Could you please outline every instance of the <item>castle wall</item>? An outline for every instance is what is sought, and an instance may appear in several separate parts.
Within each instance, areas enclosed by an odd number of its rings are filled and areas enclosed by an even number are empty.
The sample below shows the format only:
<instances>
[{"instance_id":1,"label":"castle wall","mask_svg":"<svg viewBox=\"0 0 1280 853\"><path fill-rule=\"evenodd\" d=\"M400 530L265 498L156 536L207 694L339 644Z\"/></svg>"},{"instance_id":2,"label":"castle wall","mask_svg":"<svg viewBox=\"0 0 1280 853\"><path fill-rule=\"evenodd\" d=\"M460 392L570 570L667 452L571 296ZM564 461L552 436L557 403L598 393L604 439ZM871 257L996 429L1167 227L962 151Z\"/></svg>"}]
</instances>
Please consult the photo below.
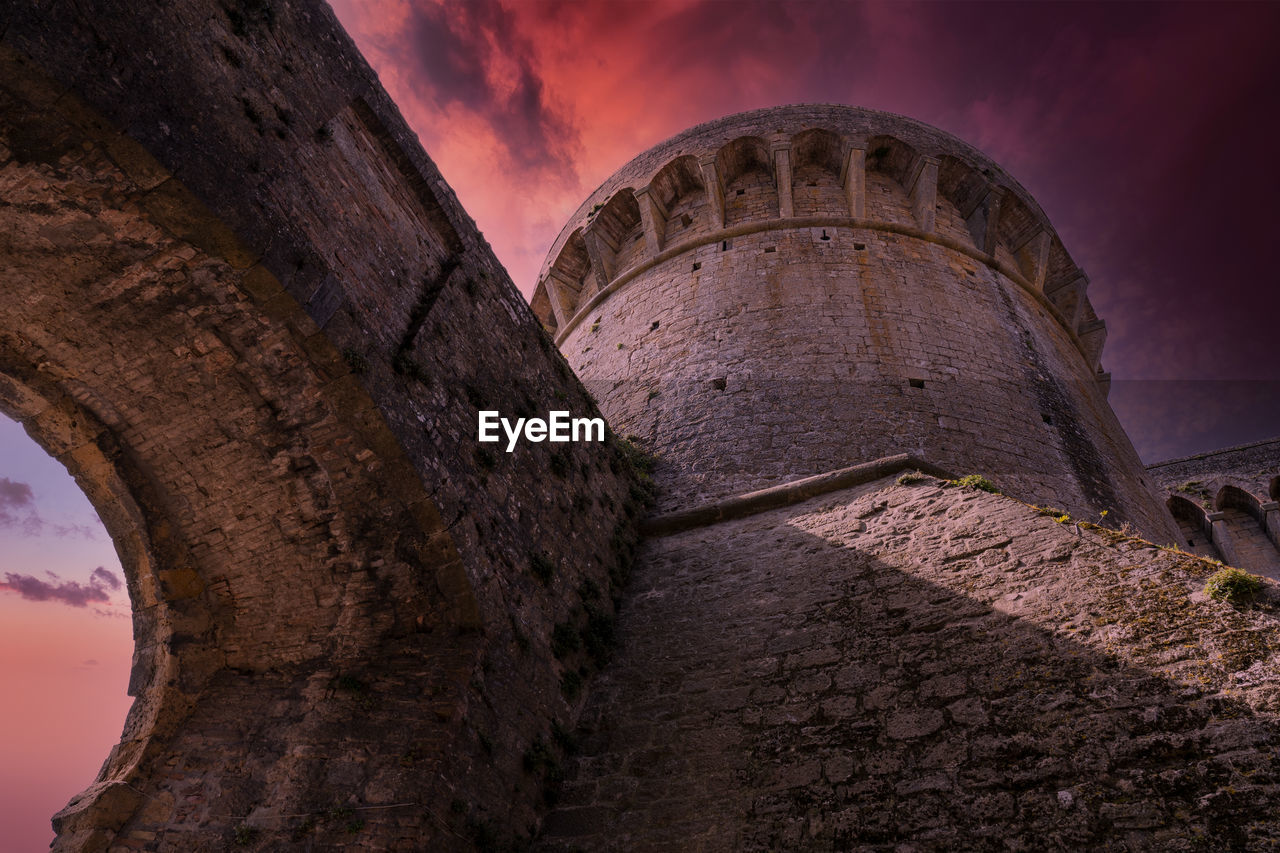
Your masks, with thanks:
<instances>
[{"instance_id":1,"label":"castle wall","mask_svg":"<svg viewBox=\"0 0 1280 853\"><path fill-rule=\"evenodd\" d=\"M957 142L899 117L834 107L793 107L731 117L677 136L624 167L584 204L582 233L592 238L597 200L659 195L651 220L684 202L661 178L665 163L692 156L718 165L704 174L702 192L684 191L700 205L678 207L705 230L658 241L661 250L614 267L602 242L594 279L607 283L596 296L562 290L561 255L553 247L540 288L561 302L560 317L544 311L567 358L618 430L640 436L659 455L659 510L671 510L906 451L953 470L986 474L1011 494L1085 517L1130 523L1163 542L1174 539L1172 520L1152 498L1140 462L1106 402L1107 378L1098 365L1101 326L1085 299L1080 273L1011 179L996 175L978 191L961 184L986 181L987 161ZM768 127L778 169L769 174L758 166L761 129ZM969 173L937 169L943 152L969 157ZM826 155L809 143L816 125L830 140Z\"/></svg>"},{"instance_id":2,"label":"castle wall","mask_svg":"<svg viewBox=\"0 0 1280 853\"><path fill-rule=\"evenodd\" d=\"M1275 686L1280 640L1274 584L1256 607L1237 609L1200 593L1214 565L1105 531L1061 523L1006 497L949 487L927 478L907 486L887 479L756 515L649 540L643 546L620 620L621 651L595 688L558 809L548 816L541 850L768 851L1040 849L1265 849L1275 836L1278 719Z\"/></svg>"},{"instance_id":3,"label":"castle wall","mask_svg":"<svg viewBox=\"0 0 1280 853\"><path fill-rule=\"evenodd\" d=\"M634 476L619 445L532 446L515 454L477 452L476 410L593 412L593 405L323 3L213 4L191 1L144 8L103 3L7 4L0 11L0 258L7 296L0 308L0 405L70 469L97 507L120 551L134 608L137 651L130 721L96 783L57 817L58 849L194 849L310 847L314 849L463 849L489 833L523 837L537 821L548 768L524 763L573 722L592 659L555 647L552 633L587 634L591 616L606 626L638 513Z\"/></svg>"},{"instance_id":4,"label":"castle wall","mask_svg":"<svg viewBox=\"0 0 1280 853\"><path fill-rule=\"evenodd\" d=\"M1182 536L1178 544L1192 550L1207 540L1213 556L1240 568L1280 579L1280 497L1280 438L1154 464L1147 468L1157 494L1172 508L1177 507Z\"/></svg>"}]
</instances>

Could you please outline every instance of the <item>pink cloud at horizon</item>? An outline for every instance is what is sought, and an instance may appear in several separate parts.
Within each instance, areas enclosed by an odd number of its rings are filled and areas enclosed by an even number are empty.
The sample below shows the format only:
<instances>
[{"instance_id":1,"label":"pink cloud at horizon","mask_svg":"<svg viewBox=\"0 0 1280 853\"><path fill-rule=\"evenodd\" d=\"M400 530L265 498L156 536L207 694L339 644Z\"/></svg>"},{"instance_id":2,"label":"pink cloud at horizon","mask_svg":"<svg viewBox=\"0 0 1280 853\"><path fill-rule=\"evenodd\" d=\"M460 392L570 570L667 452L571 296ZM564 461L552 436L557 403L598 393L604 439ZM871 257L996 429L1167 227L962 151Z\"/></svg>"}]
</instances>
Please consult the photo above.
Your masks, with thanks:
<instances>
[{"instance_id":1,"label":"pink cloud at horizon","mask_svg":"<svg viewBox=\"0 0 1280 853\"><path fill-rule=\"evenodd\" d=\"M127 600L123 612L111 618L55 602L33 602L0 593L0 668L8 686L0 698L0 747L5 759L0 764L0 826L5 826L4 849L43 850L53 838L50 817L94 779L111 746L119 740L131 698L126 695L133 645Z\"/></svg>"}]
</instances>

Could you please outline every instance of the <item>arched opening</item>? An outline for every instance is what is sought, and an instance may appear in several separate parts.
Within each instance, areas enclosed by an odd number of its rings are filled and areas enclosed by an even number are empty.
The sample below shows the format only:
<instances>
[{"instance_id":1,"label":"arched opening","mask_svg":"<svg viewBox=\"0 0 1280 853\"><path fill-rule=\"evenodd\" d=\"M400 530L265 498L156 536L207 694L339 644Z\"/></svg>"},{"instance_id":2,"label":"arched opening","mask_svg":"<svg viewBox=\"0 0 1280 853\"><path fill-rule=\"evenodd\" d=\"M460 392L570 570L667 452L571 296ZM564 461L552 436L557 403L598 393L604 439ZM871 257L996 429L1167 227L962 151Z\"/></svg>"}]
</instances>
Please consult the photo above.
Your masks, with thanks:
<instances>
[{"instance_id":1,"label":"arched opening","mask_svg":"<svg viewBox=\"0 0 1280 853\"><path fill-rule=\"evenodd\" d=\"M593 218L590 227L591 231L601 242L602 261L611 280L627 270L644 257L645 246L639 207L633 189L623 188L615 193Z\"/></svg>"},{"instance_id":2,"label":"arched opening","mask_svg":"<svg viewBox=\"0 0 1280 853\"><path fill-rule=\"evenodd\" d=\"M531 304L531 309L539 321L550 334L554 335L558 329L558 325L550 299L545 287L540 287L535 292Z\"/></svg>"},{"instance_id":3,"label":"arched opening","mask_svg":"<svg viewBox=\"0 0 1280 853\"><path fill-rule=\"evenodd\" d=\"M1007 192L1002 199L997 228L997 243L995 255L998 260L1019 271L1022 276L1030 281L1034 281L1037 274L1036 242L1044 228L1031 210L1013 192Z\"/></svg>"},{"instance_id":4,"label":"arched opening","mask_svg":"<svg viewBox=\"0 0 1280 853\"><path fill-rule=\"evenodd\" d=\"M1231 485L1224 485L1215 498L1215 505L1223 517L1235 561L1240 568L1280 578L1280 551L1267 535L1265 520L1258 501L1255 497L1242 489Z\"/></svg>"},{"instance_id":5,"label":"arched opening","mask_svg":"<svg viewBox=\"0 0 1280 853\"><path fill-rule=\"evenodd\" d=\"M133 650L130 604L122 570L110 538L89 501L62 465L43 452L14 421L0 414L0 669L5 675L7 698L0 706L0 790L7 792L0 806L0 825L4 825L5 844L15 849L46 849L54 837L49 818L94 781L104 758L119 739L131 701L127 693Z\"/></svg>"},{"instance_id":6,"label":"arched opening","mask_svg":"<svg viewBox=\"0 0 1280 853\"><path fill-rule=\"evenodd\" d=\"M132 607L134 650L127 691L136 699L97 777L53 818L60 849L105 849L119 833L170 834L169 846L185 846L177 837L259 810L274 813L321 808L315 800L337 796L324 775L319 698L346 667L372 668L395 655L445 664L422 665L426 695L443 690L449 667L463 671L473 654L452 629L477 624L475 599L446 525L375 405L354 378L359 353L341 354L292 296L183 185L66 94L68 114L11 99L0 113L0 222L6 299L0 301L0 409L73 475L111 536ZM391 731L404 744L435 723L429 718ZM390 706L364 716L404 719Z\"/></svg>"},{"instance_id":7,"label":"arched opening","mask_svg":"<svg viewBox=\"0 0 1280 853\"><path fill-rule=\"evenodd\" d=\"M1269 497L1274 501L1280 501L1280 475L1271 480L1269 488Z\"/></svg>"},{"instance_id":8,"label":"arched opening","mask_svg":"<svg viewBox=\"0 0 1280 853\"><path fill-rule=\"evenodd\" d=\"M595 283L590 261L582 231L578 229L571 234L551 268L546 281L548 288L554 288L555 294L550 298L558 300L564 313L565 322L575 315L580 304L584 304L598 289Z\"/></svg>"},{"instance_id":9,"label":"arched opening","mask_svg":"<svg viewBox=\"0 0 1280 853\"><path fill-rule=\"evenodd\" d=\"M844 144L838 135L828 130L815 128L803 131L795 135L792 140L793 176L793 204L796 217L824 215L850 216L848 198L840 181L843 164Z\"/></svg>"},{"instance_id":10,"label":"arched opening","mask_svg":"<svg viewBox=\"0 0 1280 853\"><path fill-rule=\"evenodd\" d=\"M1168 498L1167 505L1178 526L1181 539L1179 546L1194 554L1212 559L1222 559L1212 541L1206 513L1201 508L1182 496L1175 495Z\"/></svg>"},{"instance_id":11,"label":"arched opening","mask_svg":"<svg viewBox=\"0 0 1280 853\"><path fill-rule=\"evenodd\" d=\"M938 233L972 244L980 250L984 249L988 229L995 227L990 217L999 210L992 207L994 188L989 178L963 161L951 155L944 155L939 159L938 182L938 207L936 225Z\"/></svg>"},{"instance_id":12,"label":"arched opening","mask_svg":"<svg viewBox=\"0 0 1280 853\"><path fill-rule=\"evenodd\" d=\"M910 226L916 225L906 187L917 159L917 154L914 148L891 136L881 135L870 138L867 143L866 156L866 216L874 220Z\"/></svg>"},{"instance_id":13,"label":"arched opening","mask_svg":"<svg viewBox=\"0 0 1280 853\"><path fill-rule=\"evenodd\" d=\"M665 213L664 246L673 246L698 235L709 232L712 227L712 216L710 211L703 177L696 158L686 155L667 163L650 181L650 194Z\"/></svg>"},{"instance_id":14,"label":"arched opening","mask_svg":"<svg viewBox=\"0 0 1280 853\"><path fill-rule=\"evenodd\" d=\"M777 218L779 214L777 189L775 183L773 166L768 146L759 137L741 137L726 144L717 153L717 169L724 187L725 203L725 225L729 226L742 222Z\"/></svg>"}]
</instances>

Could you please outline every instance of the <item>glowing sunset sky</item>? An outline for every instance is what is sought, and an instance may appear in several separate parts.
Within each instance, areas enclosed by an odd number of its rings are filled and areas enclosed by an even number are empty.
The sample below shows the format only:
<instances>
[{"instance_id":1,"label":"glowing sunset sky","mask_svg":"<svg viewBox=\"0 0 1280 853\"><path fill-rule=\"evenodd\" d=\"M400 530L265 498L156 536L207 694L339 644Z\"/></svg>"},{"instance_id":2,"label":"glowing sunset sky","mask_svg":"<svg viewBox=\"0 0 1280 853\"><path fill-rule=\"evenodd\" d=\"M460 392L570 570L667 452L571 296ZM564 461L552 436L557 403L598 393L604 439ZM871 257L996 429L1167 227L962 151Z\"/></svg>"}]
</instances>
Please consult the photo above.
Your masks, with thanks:
<instances>
[{"instance_id":1,"label":"glowing sunset sky","mask_svg":"<svg viewBox=\"0 0 1280 853\"><path fill-rule=\"evenodd\" d=\"M942 128L981 148L1019 180L1045 209L1071 255L1092 277L1090 297L1110 331L1103 364L1115 375L1112 402L1147 462L1280 434L1280 362L1277 351L1280 288L1272 255L1280 174L1274 150L1280 131L1279 4L1036 4L759 2L585 2L337 0L335 10L525 295L531 294L542 258L566 218L589 192L632 156L691 125L743 110L795 102L845 103L901 113ZM86 531L87 507L11 423L0 419L0 580L0 621L0 664L10 686L1 702L0 823L14 849L40 849L51 838L47 817L90 781L120 731L131 646L124 593L94 569L121 576L104 533Z\"/></svg>"},{"instance_id":2,"label":"glowing sunset sky","mask_svg":"<svg viewBox=\"0 0 1280 853\"><path fill-rule=\"evenodd\" d=\"M994 157L1035 196L1092 282L1090 297L1110 331L1103 362L1116 379L1111 401L1147 462L1280 434L1280 377L1273 326L1280 313L1280 289L1270 253L1280 178L1273 147L1280 134L1279 4L1264 4L688 2L499 2L495 0L335 0L335 10L525 295L531 295L543 256L563 223L587 194L632 156L692 125L746 109L801 102L843 103L902 113L949 131Z\"/></svg>"}]
</instances>

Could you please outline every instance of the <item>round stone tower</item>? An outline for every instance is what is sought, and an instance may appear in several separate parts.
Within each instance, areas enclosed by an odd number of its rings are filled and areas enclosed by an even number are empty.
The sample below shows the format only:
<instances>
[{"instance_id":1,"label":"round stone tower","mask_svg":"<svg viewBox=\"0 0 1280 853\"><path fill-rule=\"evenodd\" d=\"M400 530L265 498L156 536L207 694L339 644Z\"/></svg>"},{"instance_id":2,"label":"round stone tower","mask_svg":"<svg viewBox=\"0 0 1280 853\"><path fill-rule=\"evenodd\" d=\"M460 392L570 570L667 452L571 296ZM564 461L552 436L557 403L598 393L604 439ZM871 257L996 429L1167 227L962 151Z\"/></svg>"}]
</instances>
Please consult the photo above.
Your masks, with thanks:
<instances>
[{"instance_id":1,"label":"round stone tower","mask_svg":"<svg viewBox=\"0 0 1280 853\"><path fill-rule=\"evenodd\" d=\"M540 275L532 305L617 431L640 435L660 455L658 512L676 510L904 452L960 474L982 472L1011 495L1095 520L1102 511L1160 540L1173 540L1172 521L1148 489L1141 463L1106 401L1110 377L1099 363L1106 331L1086 296L1088 279L1072 260L1039 206L1017 182L983 154L946 133L899 115L841 106L807 105L758 110L699 125L643 153L615 173L583 203L557 238Z\"/></svg>"}]
</instances>

